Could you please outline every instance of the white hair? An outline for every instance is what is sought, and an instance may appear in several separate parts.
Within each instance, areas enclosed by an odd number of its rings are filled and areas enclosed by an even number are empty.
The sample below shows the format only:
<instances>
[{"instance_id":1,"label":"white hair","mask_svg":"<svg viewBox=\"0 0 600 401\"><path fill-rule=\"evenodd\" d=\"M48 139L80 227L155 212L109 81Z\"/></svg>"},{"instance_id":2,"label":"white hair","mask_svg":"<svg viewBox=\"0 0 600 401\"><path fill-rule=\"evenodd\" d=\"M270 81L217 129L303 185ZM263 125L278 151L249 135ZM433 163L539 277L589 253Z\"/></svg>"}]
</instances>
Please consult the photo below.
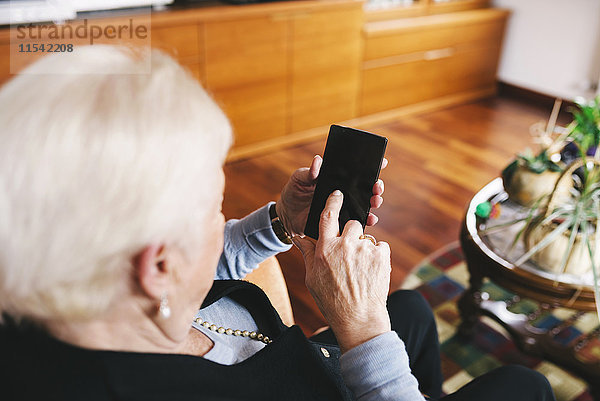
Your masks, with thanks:
<instances>
[{"instance_id":1,"label":"white hair","mask_svg":"<svg viewBox=\"0 0 600 401\"><path fill-rule=\"evenodd\" d=\"M132 258L147 244L159 242L179 245L190 253L202 238L202 223L206 217L203 201L212 189L231 142L231 127L226 117L193 77L166 54L154 49L144 57L134 50L115 46L96 45L79 48L66 59L60 54L44 57L0 89L0 314L5 313L16 319L26 318L38 322L87 318L106 310L132 275ZM69 72L56 75L43 72L62 68ZM104 73L89 74L90 65ZM123 70L140 72L127 74L115 73ZM151 73L145 73L148 64L150 56Z\"/></svg>"}]
</instances>

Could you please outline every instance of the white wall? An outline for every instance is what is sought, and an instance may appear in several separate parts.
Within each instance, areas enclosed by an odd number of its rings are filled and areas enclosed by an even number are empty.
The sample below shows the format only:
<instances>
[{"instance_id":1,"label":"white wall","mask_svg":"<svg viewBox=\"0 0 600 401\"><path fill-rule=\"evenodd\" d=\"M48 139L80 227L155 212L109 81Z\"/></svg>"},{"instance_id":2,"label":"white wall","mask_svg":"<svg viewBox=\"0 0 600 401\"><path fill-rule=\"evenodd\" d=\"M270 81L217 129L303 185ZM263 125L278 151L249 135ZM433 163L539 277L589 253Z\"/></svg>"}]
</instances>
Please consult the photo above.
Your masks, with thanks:
<instances>
[{"instance_id":1,"label":"white wall","mask_svg":"<svg viewBox=\"0 0 600 401\"><path fill-rule=\"evenodd\" d=\"M572 100L578 96L593 97L600 83L600 0L493 0L493 6L512 9L505 36L503 52L498 74L501 81L550 95ZM596 89L591 90L592 84Z\"/></svg>"}]
</instances>

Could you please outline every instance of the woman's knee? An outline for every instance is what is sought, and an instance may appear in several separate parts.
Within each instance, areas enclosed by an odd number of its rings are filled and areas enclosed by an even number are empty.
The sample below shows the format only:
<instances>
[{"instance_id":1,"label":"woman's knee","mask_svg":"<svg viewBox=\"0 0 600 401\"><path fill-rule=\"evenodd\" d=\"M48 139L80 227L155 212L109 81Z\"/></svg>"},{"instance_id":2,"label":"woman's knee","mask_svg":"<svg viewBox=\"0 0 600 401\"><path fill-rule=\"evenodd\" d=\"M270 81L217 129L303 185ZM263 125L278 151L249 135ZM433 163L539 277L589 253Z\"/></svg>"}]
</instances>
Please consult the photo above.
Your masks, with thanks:
<instances>
[{"instance_id":1,"label":"woman's knee","mask_svg":"<svg viewBox=\"0 0 600 401\"><path fill-rule=\"evenodd\" d=\"M397 290L388 296L388 310L393 324L395 319L409 320L415 322L419 322L427 324L434 321L434 316L430 306L422 295L418 291L412 290Z\"/></svg>"},{"instance_id":2,"label":"woman's knee","mask_svg":"<svg viewBox=\"0 0 600 401\"><path fill-rule=\"evenodd\" d=\"M546 377L541 373L523 366L517 365L508 365L496 369L493 373L496 377L497 383L509 386L519 394L515 399L547 401L554 400L554 394L550 385Z\"/></svg>"},{"instance_id":3,"label":"woman's knee","mask_svg":"<svg viewBox=\"0 0 600 401\"><path fill-rule=\"evenodd\" d=\"M526 367L514 365L508 365L496 369L483 375L478 377L468 384L454 393L442 398L443 401L478 401L484 399L490 401L555 401L554 395L550 386L546 378L541 374Z\"/></svg>"}]
</instances>

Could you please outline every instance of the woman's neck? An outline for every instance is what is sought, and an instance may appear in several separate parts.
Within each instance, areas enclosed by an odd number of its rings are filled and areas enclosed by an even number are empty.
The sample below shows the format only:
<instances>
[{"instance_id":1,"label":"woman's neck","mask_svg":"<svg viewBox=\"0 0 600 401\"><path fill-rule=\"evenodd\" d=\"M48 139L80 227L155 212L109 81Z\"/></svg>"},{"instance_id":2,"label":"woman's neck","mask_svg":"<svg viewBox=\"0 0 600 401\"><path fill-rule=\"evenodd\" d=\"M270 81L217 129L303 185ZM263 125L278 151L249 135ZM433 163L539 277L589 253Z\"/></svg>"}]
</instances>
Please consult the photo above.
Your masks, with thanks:
<instances>
[{"instance_id":1,"label":"woman's neck","mask_svg":"<svg viewBox=\"0 0 600 401\"><path fill-rule=\"evenodd\" d=\"M191 326L191 320L187 331L177 341L165 333L169 332L162 326L176 323L167 321L159 324L140 310L134 310L113 312L97 319L87 321L67 322L53 322L46 325L46 329L54 337L64 342L87 349L153 353L161 353L184 354L199 356L206 354L214 344L209 338ZM174 320L174 315L169 319Z\"/></svg>"}]
</instances>

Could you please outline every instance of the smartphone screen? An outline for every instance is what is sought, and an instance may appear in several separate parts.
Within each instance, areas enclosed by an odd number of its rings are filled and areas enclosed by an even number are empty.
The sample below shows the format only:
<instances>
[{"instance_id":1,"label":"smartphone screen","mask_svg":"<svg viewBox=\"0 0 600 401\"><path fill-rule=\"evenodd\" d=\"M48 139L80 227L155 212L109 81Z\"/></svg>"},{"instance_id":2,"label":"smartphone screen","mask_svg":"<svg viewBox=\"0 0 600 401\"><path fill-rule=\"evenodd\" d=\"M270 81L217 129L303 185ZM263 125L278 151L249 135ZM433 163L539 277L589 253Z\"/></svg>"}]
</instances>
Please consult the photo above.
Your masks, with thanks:
<instances>
[{"instance_id":1,"label":"smartphone screen","mask_svg":"<svg viewBox=\"0 0 600 401\"><path fill-rule=\"evenodd\" d=\"M339 218L339 229L341 233L345 225L349 220L356 220L360 222L364 229L370 209L370 202L373 186L378 179L387 144L387 138L363 131L341 126L331 125L323 157L323 161L317 181L304 233L311 238L318 239L320 215L330 194L338 188L343 194L344 199Z\"/></svg>"}]
</instances>

